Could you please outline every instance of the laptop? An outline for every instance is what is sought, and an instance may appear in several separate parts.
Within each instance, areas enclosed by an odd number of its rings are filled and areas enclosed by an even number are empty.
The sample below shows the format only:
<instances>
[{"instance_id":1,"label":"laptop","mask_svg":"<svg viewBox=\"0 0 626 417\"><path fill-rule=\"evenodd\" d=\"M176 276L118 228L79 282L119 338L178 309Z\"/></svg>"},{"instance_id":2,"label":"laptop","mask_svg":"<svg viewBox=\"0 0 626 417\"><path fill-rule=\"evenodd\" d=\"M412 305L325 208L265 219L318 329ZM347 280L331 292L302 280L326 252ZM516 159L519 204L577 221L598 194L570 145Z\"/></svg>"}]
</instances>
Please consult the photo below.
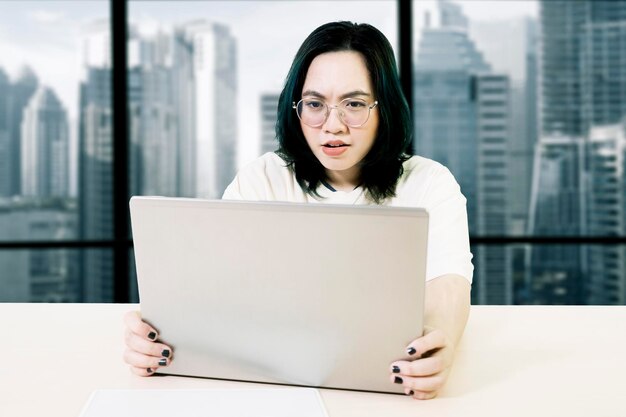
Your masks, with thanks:
<instances>
[{"instance_id":1,"label":"laptop","mask_svg":"<svg viewBox=\"0 0 626 417\"><path fill-rule=\"evenodd\" d=\"M334 388L403 394L403 386L389 382L389 363L406 358L405 346L422 334L428 226L428 214L424 209L414 208L212 200L154 197L132 197L130 207L141 311L143 318L158 330L162 341L174 348L172 365L158 369L158 373L323 388Z\"/></svg>"}]
</instances>

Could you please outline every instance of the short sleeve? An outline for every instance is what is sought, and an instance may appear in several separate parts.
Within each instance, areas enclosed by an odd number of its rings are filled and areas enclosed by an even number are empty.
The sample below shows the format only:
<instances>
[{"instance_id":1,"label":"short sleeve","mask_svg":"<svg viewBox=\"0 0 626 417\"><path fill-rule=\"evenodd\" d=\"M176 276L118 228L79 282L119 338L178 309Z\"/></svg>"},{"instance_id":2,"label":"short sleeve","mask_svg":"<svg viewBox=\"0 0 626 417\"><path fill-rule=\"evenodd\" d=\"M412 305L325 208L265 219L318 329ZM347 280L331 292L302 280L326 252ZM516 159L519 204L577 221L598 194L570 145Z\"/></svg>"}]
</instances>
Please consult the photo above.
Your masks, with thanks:
<instances>
[{"instance_id":1,"label":"short sleeve","mask_svg":"<svg viewBox=\"0 0 626 417\"><path fill-rule=\"evenodd\" d=\"M472 255L470 251L466 199L461 192L460 187L451 172L442 165L438 165L434 171L432 179L424 195L424 207L429 211L429 228L426 281L448 274L455 274L465 277L471 284L473 275Z\"/></svg>"}]
</instances>

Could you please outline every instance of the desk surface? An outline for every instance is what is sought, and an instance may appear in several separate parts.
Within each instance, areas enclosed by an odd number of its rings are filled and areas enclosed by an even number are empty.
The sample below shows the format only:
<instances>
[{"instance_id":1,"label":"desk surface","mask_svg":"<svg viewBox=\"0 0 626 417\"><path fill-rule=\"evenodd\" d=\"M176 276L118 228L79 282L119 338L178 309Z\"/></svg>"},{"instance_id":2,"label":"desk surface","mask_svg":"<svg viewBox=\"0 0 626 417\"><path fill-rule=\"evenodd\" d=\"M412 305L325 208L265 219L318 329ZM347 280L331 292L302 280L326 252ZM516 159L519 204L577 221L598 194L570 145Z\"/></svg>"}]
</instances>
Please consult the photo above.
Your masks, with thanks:
<instances>
[{"instance_id":1,"label":"desk surface","mask_svg":"<svg viewBox=\"0 0 626 417\"><path fill-rule=\"evenodd\" d=\"M521 307L477 306L472 308L469 322L447 385L443 393L434 400L420 401L403 396L330 390L320 390L330 417L405 416L554 416L626 416L626 307ZM0 416L77 416L92 391L96 389L269 388L267 385L167 376L145 378L134 376L123 362L123 314L137 305L67 304L0 304L0 349L3 353L0 365Z\"/></svg>"}]
</instances>

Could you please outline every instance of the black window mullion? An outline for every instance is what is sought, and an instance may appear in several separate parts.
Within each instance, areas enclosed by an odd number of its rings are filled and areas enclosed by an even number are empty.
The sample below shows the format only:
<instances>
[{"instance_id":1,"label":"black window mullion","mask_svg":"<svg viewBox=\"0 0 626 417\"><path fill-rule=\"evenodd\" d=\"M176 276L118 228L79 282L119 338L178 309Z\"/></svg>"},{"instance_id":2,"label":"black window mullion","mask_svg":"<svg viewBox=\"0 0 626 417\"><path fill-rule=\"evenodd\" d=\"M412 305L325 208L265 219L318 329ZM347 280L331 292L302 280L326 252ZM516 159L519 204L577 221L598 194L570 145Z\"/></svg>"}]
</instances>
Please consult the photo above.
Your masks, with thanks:
<instances>
[{"instance_id":1,"label":"black window mullion","mask_svg":"<svg viewBox=\"0 0 626 417\"><path fill-rule=\"evenodd\" d=\"M127 79L127 1L110 0L111 12L112 76L112 132L113 154L113 211L114 233L113 301L117 303L126 303L130 301L129 270L129 246L128 242L129 234L128 205L129 194L128 167L128 146Z\"/></svg>"},{"instance_id":2,"label":"black window mullion","mask_svg":"<svg viewBox=\"0 0 626 417\"><path fill-rule=\"evenodd\" d=\"M398 29L399 51L399 74L403 92L408 104L412 116L413 113L413 82L412 59L412 0L398 0L397 8L398 12ZM413 153L413 144L411 148Z\"/></svg>"}]
</instances>

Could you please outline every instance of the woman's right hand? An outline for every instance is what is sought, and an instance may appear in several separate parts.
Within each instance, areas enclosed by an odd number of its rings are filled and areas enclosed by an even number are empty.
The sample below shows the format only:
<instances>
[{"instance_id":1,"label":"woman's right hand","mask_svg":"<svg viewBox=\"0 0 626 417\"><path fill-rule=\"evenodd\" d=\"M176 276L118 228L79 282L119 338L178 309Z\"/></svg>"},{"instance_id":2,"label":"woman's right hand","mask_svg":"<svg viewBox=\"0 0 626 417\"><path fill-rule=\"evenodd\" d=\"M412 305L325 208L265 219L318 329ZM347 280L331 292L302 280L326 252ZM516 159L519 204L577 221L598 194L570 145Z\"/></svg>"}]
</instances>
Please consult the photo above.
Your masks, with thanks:
<instances>
[{"instance_id":1,"label":"woman's right hand","mask_svg":"<svg viewBox=\"0 0 626 417\"><path fill-rule=\"evenodd\" d=\"M168 366L171 360L173 351L170 347L157 341L158 336L158 332L153 328L142 320L139 311L128 311L123 318L126 326L125 333L125 339L126 349L124 353L124 361L130 365L132 372L141 376L148 376L153 374L159 367Z\"/></svg>"}]
</instances>

